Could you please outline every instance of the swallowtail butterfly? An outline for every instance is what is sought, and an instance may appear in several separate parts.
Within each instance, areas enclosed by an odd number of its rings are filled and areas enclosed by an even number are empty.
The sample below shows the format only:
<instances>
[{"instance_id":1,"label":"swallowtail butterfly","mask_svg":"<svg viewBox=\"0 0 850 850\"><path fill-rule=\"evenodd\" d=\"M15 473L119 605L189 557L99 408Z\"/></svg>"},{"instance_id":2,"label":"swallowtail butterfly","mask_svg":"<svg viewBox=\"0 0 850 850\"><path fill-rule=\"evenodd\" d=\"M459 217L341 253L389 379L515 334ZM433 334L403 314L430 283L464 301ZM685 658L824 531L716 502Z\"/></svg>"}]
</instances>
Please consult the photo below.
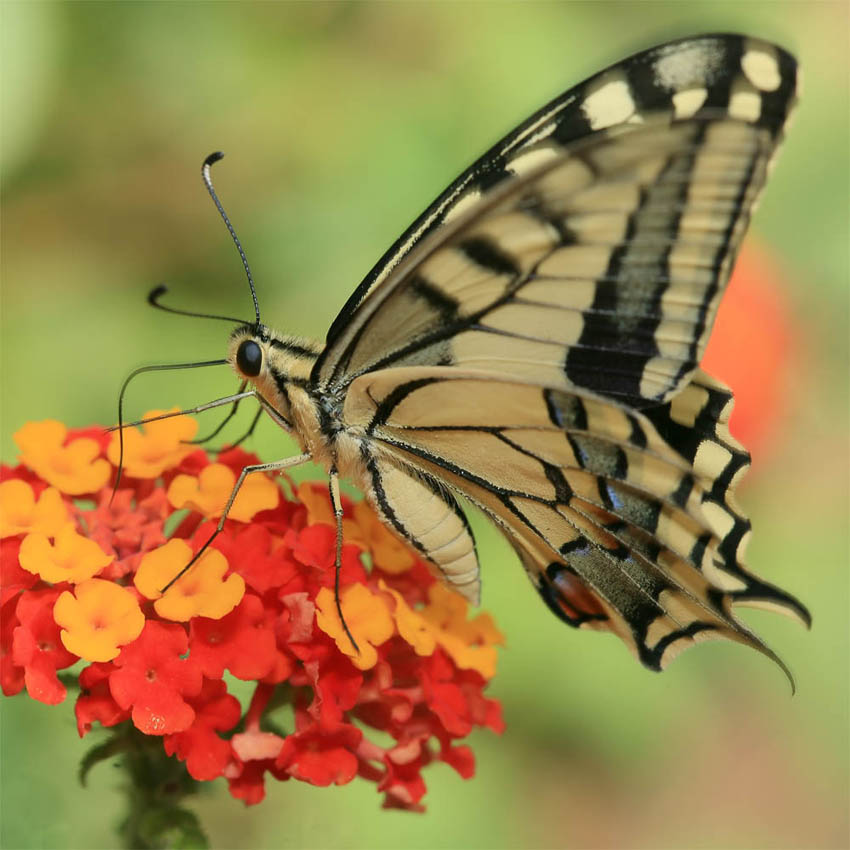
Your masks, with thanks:
<instances>
[{"instance_id":1,"label":"swallowtail butterfly","mask_svg":"<svg viewBox=\"0 0 850 850\"><path fill-rule=\"evenodd\" d=\"M339 475L359 486L389 528L420 552L447 584L477 604L481 585L474 538L457 496L480 508L504 533L546 605L570 626L614 632L648 668L662 670L677 653L697 641L722 637L748 645L781 662L732 612L736 604L776 609L808 625L809 613L795 598L749 573L742 560L751 527L733 495L750 458L727 430L733 395L698 367L729 273L797 95L797 62L776 45L739 35L706 35L667 43L623 60L547 104L465 170L400 237L353 292L321 344L280 334L257 320L234 329L226 358L271 418L295 437L303 454L253 469L282 469L311 459L327 468L334 505L340 518ZM219 153L205 162L204 177L221 213L208 171Z\"/></svg>"}]
</instances>

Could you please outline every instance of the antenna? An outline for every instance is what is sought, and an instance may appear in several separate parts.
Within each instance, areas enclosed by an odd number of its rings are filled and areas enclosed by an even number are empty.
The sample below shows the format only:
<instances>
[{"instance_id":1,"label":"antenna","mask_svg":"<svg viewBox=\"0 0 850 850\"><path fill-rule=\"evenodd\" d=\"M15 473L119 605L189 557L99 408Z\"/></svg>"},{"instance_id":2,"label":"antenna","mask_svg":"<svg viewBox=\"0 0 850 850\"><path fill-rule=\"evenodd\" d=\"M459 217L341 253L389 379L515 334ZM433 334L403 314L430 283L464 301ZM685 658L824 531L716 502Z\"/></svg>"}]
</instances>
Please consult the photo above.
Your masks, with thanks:
<instances>
[{"instance_id":1,"label":"antenna","mask_svg":"<svg viewBox=\"0 0 850 850\"><path fill-rule=\"evenodd\" d=\"M168 292L168 287L164 284L160 284L150 291L147 297L149 305L163 311L177 315L200 318L220 320L244 325L251 324L244 320L233 317L184 310L168 306L160 303L160 299Z\"/></svg>"},{"instance_id":2,"label":"antenna","mask_svg":"<svg viewBox=\"0 0 850 850\"><path fill-rule=\"evenodd\" d=\"M240 241L215 191L211 178L211 166L224 157L224 152L218 151L209 155L204 161L202 168L202 178L207 189L232 238L241 258L250 288L256 315L256 324L259 328L261 323L259 306L254 283L248 262Z\"/></svg>"},{"instance_id":3,"label":"antenna","mask_svg":"<svg viewBox=\"0 0 850 850\"><path fill-rule=\"evenodd\" d=\"M227 365L228 361L224 358L220 360L173 364L152 365L140 367L132 371L122 384L119 394L118 405L118 417L119 423L116 428L105 429L108 431L117 430L119 435L119 460L116 479L113 485L112 495L110 499L110 505L120 484L123 471L124 445L124 428L128 426L123 421L123 404L125 393L130 382L137 376L146 372L179 370L221 365ZM227 398L221 403L228 403L233 399ZM168 418L171 414L158 418Z\"/></svg>"}]
</instances>

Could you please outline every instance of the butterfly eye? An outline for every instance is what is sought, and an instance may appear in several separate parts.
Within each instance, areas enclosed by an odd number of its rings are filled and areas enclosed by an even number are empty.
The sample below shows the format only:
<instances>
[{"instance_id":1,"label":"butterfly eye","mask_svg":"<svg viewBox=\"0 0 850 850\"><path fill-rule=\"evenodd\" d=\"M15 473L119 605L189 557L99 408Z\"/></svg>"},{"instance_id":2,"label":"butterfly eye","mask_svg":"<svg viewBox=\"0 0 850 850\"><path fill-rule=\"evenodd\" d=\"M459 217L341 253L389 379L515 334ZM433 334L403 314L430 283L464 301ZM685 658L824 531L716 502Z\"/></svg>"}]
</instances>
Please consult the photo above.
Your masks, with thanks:
<instances>
[{"instance_id":1,"label":"butterfly eye","mask_svg":"<svg viewBox=\"0 0 850 850\"><path fill-rule=\"evenodd\" d=\"M256 377L261 371L263 357L261 348L257 343L252 340L245 340L239 345L236 358L237 366L243 374L249 377Z\"/></svg>"}]
</instances>

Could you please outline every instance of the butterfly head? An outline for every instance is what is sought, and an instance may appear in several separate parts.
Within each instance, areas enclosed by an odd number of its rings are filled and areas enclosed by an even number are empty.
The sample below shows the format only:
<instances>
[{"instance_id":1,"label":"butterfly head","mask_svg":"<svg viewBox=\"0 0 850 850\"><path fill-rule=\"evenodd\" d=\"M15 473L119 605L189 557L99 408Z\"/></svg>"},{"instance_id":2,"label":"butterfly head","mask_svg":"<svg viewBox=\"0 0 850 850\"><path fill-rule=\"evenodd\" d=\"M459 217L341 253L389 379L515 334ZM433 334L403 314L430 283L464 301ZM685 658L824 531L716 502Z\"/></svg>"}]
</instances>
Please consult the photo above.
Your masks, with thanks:
<instances>
[{"instance_id":1,"label":"butterfly head","mask_svg":"<svg viewBox=\"0 0 850 850\"><path fill-rule=\"evenodd\" d=\"M235 329L231 337L227 359L240 376L246 380L252 382L262 374L267 361L268 331L263 325L244 325Z\"/></svg>"},{"instance_id":2,"label":"butterfly head","mask_svg":"<svg viewBox=\"0 0 850 850\"><path fill-rule=\"evenodd\" d=\"M289 387L294 386L304 386L309 379L311 371L321 349L320 345L311 341L283 335L261 324L242 324L232 332L228 347L227 360L239 377L255 387L266 408L273 407L281 419L289 421Z\"/></svg>"}]
</instances>

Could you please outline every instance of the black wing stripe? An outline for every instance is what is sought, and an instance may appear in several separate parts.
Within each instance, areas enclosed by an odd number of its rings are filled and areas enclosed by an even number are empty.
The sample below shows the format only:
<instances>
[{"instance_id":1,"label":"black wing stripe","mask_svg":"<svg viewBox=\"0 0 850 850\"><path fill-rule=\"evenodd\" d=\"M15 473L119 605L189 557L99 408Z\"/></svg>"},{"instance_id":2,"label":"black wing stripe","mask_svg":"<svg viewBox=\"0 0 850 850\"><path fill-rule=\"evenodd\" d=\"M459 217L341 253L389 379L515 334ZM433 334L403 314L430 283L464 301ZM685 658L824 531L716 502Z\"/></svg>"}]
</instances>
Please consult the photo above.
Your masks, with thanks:
<instances>
[{"instance_id":1,"label":"black wing stripe","mask_svg":"<svg viewBox=\"0 0 850 850\"><path fill-rule=\"evenodd\" d=\"M652 192L667 191L665 176L674 173L676 196L672 204L669 197L664 197L662 209L668 212L659 229L673 238L676 234L682 213L681 209L688 191L697 149L706 127L694 127L694 148L687 157L670 159L655 186L645 194L641 204L631 216L625 245L613 250L606 276L616 280L616 284L598 284L592 310L616 305L619 293L627 293L629 316L618 314L615 306L613 316L600 315L593 321L587 321L577 345L567 351L564 368L570 382L602 394L612 394L638 404L643 396L640 384L649 361L661 353L655 338L662 314L661 299L668 287L662 280L671 273L667 263L670 245L658 253L656 268L641 271L635 282L655 278L655 286L643 292L644 287L627 287L621 277L636 274L628 269L633 261L633 252L642 252L639 239L642 212L652 199ZM594 352L597 333L604 339L620 340L619 349L628 350L633 347L643 351L645 360L634 362L632 377L621 382L610 382L610 369L618 363L620 353L603 346ZM648 317L635 322L632 314L638 311ZM642 337L650 341L644 346L638 345ZM635 300L642 308L635 312Z\"/></svg>"}]
</instances>

